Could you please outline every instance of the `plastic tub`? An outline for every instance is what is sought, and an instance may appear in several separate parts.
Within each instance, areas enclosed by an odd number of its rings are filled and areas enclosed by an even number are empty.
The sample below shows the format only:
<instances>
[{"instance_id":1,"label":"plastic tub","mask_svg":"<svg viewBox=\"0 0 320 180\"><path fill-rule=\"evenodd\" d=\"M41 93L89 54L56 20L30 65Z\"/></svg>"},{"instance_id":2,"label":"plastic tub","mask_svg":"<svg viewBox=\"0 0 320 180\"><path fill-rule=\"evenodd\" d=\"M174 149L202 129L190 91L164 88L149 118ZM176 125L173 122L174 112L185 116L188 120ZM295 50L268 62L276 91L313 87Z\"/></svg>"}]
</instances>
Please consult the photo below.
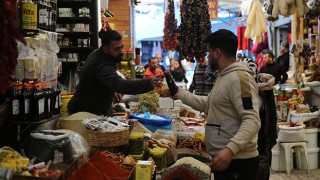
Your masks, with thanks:
<instances>
[{"instance_id":1,"label":"plastic tub","mask_svg":"<svg viewBox=\"0 0 320 180\"><path fill-rule=\"evenodd\" d=\"M281 151L280 158L279 155L279 151L272 150L272 156L271 169L275 171L280 171L278 172L286 171L286 164L284 150ZM293 149L291 152L290 158L291 156L290 161L290 169L293 169Z\"/></svg>"},{"instance_id":2,"label":"plastic tub","mask_svg":"<svg viewBox=\"0 0 320 180\"><path fill-rule=\"evenodd\" d=\"M318 147L318 133L319 129L317 128L312 128L308 129L305 129L305 131L307 138L308 142L307 145L307 149L313 149Z\"/></svg>"},{"instance_id":3,"label":"plastic tub","mask_svg":"<svg viewBox=\"0 0 320 180\"><path fill-rule=\"evenodd\" d=\"M317 169L318 167L318 158L319 148L313 148L311 149L307 149L308 154L309 168L310 169ZM300 162L296 159L297 168L300 169L307 169L305 161L304 150L302 149L299 150L301 151L296 153L300 153L301 160L301 164L298 163Z\"/></svg>"}]
</instances>

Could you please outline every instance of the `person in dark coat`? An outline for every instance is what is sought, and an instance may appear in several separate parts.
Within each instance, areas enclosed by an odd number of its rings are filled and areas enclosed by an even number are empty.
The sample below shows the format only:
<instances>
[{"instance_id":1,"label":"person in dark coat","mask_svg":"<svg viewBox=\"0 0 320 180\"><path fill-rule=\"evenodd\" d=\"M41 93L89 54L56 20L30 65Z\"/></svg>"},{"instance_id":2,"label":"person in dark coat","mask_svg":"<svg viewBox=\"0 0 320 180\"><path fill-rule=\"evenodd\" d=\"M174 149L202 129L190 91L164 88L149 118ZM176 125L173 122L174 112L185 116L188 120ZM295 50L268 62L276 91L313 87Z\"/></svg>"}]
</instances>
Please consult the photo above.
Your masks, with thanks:
<instances>
[{"instance_id":1,"label":"person in dark coat","mask_svg":"<svg viewBox=\"0 0 320 180\"><path fill-rule=\"evenodd\" d=\"M67 108L70 115L71 114L83 111L101 115L108 115L112 113L112 104L115 93L126 94L139 94L148 92L153 90L155 83L159 83L159 78L151 78L139 80L126 80L121 78L116 71L116 65L122 60L123 52L123 47L124 47L121 35L117 31L111 30L106 31L100 30L99 35L102 41L102 46L94 51L87 57L76 91L74 95L68 104Z\"/></svg>"}]
</instances>

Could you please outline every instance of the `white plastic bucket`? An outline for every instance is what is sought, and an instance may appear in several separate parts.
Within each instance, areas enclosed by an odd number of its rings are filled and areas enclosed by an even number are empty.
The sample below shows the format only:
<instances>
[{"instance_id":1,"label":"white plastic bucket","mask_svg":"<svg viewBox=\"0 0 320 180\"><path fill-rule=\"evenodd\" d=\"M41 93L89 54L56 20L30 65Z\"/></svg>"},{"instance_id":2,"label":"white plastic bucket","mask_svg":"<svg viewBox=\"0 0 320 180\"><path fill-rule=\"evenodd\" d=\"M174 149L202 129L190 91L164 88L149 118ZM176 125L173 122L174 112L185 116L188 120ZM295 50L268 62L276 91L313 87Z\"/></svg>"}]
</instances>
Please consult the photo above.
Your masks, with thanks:
<instances>
[{"instance_id":1,"label":"white plastic bucket","mask_svg":"<svg viewBox=\"0 0 320 180\"><path fill-rule=\"evenodd\" d=\"M318 128L313 128L309 129L305 129L305 131L307 138L308 142L307 145L307 149L314 149L318 147L318 130L319 132Z\"/></svg>"},{"instance_id":2,"label":"white plastic bucket","mask_svg":"<svg viewBox=\"0 0 320 180\"><path fill-rule=\"evenodd\" d=\"M284 150L281 151L280 158L279 155L279 151L272 150L272 156L271 169L274 171L283 172L281 171L286 171L286 164ZM291 151L290 158L290 169L293 169L293 151Z\"/></svg>"},{"instance_id":3,"label":"white plastic bucket","mask_svg":"<svg viewBox=\"0 0 320 180\"><path fill-rule=\"evenodd\" d=\"M308 154L309 168L310 169L317 169L318 167L318 154L320 149L318 148L315 148L311 149L307 149ZM297 168L300 169L307 169L305 161L304 150L302 149L300 149L301 164L298 163L300 162L296 159ZM295 152L298 153L300 152Z\"/></svg>"}]
</instances>

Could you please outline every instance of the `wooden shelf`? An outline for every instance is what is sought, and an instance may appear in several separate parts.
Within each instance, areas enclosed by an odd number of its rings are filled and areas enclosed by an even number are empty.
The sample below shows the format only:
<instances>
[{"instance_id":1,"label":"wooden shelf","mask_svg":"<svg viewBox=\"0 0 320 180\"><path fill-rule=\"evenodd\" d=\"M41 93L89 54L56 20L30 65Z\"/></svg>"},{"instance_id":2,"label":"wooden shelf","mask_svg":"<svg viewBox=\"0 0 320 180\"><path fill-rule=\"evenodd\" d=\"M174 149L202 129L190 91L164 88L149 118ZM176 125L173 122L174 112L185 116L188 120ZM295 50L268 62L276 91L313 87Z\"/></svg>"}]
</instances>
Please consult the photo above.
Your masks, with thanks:
<instances>
[{"instance_id":1,"label":"wooden shelf","mask_svg":"<svg viewBox=\"0 0 320 180\"><path fill-rule=\"evenodd\" d=\"M83 36L81 37L86 36L91 36L92 34L92 32L57 32L64 35L62 36Z\"/></svg>"},{"instance_id":2,"label":"wooden shelf","mask_svg":"<svg viewBox=\"0 0 320 180\"><path fill-rule=\"evenodd\" d=\"M58 0L57 3L58 7L78 7L76 8L81 7L88 7L90 5L91 1L91 0L76 1L72 1ZM97 0L93 0L95 1Z\"/></svg>"},{"instance_id":3,"label":"wooden shelf","mask_svg":"<svg viewBox=\"0 0 320 180\"><path fill-rule=\"evenodd\" d=\"M308 36L319 36L319 34L308 34Z\"/></svg>"},{"instance_id":4,"label":"wooden shelf","mask_svg":"<svg viewBox=\"0 0 320 180\"><path fill-rule=\"evenodd\" d=\"M60 50L60 52L81 52L85 51L86 52L91 51L95 48L91 47L61 47Z\"/></svg>"},{"instance_id":5,"label":"wooden shelf","mask_svg":"<svg viewBox=\"0 0 320 180\"><path fill-rule=\"evenodd\" d=\"M62 24L67 23L65 24L76 23L90 23L90 20L93 18L89 17L60 17L57 19L57 23L60 24Z\"/></svg>"},{"instance_id":6,"label":"wooden shelf","mask_svg":"<svg viewBox=\"0 0 320 180\"><path fill-rule=\"evenodd\" d=\"M32 122L28 121L10 121L10 123L15 124L20 124L35 125L43 124L45 123L56 119L60 117L60 113L59 115L55 115L50 118L41 120L41 121Z\"/></svg>"}]
</instances>

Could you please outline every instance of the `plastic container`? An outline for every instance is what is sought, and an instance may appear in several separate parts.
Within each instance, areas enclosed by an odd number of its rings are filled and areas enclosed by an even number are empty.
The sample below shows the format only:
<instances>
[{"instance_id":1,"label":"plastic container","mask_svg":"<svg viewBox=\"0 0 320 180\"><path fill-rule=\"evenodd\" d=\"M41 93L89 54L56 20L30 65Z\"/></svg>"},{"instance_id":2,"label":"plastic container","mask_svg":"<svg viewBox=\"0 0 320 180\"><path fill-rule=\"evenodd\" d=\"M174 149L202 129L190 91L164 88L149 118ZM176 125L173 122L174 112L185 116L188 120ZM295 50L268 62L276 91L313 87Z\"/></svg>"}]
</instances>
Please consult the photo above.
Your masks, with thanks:
<instances>
[{"instance_id":1,"label":"plastic container","mask_svg":"<svg viewBox=\"0 0 320 180\"><path fill-rule=\"evenodd\" d=\"M314 148L310 149L307 149L309 165L309 169L317 169L318 167L318 158L319 148ZM301 150L295 153L300 153L301 161L301 165L299 162L297 158L296 159L297 169L307 169L305 161L304 151L303 149L299 149Z\"/></svg>"},{"instance_id":2,"label":"plastic container","mask_svg":"<svg viewBox=\"0 0 320 180\"><path fill-rule=\"evenodd\" d=\"M281 151L281 155L279 152L279 143L277 143L272 150L272 156L271 169L275 171L282 172L282 171L286 171L286 166L285 155L284 150ZM290 155L290 169L293 169L293 150L292 148Z\"/></svg>"},{"instance_id":3,"label":"plastic container","mask_svg":"<svg viewBox=\"0 0 320 180\"><path fill-rule=\"evenodd\" d=\"M305 129L305 131L307 138L308 142L307 145L307 149L313 149L318 147L318 133L319 129L317 128L313 128L309 129Z\"/></svg>"},{"instance_id":4,"label":"plastic container","mask_svg":"<svg viewBox=\"0 0 320 180\"><path fill-rule=\"evenodd\" d=\"M129 154L132 155L138 155L143 154L143 149L144 145L143 147L144 139L144 133L142 132L132 132L129 136Z\"/></svg>"}]
</instances>

